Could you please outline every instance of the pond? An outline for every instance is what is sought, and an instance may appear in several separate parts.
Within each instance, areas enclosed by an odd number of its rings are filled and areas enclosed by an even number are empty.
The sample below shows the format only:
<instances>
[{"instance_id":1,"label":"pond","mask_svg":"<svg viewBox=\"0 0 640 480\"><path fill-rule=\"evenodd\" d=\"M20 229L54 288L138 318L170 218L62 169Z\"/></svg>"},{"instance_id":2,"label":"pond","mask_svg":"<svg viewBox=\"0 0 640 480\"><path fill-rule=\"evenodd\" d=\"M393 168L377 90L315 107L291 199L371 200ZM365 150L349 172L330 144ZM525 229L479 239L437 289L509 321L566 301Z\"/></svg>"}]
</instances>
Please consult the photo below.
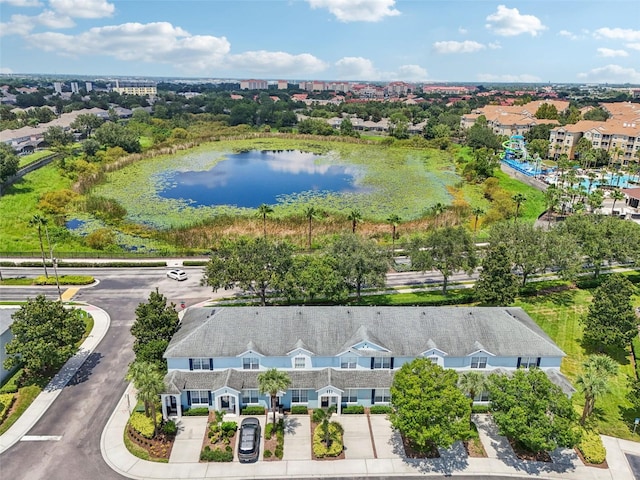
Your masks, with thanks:
<instances>
[{"instance_id":1,"label":"pond","mask_svg":"<svg viewBox=\"0 0 640 480\"><path fill-rule=\"evenodd\" d=\"M366 190L356 184L361 169L352 165L329 164L325 162L319 162L321 155L295 150L278 151L252 150L246 152L227 154L223 160L206 170L170 170L163 173L161 183L165 187L157 192L159 197L169 199L188 200L191 206L211 206L228 205L243 208L255 208L262 204L275 204L284 196L299 194L305 192L318 194L329 193L358 193Z\"/></svg>"}]
</instances>

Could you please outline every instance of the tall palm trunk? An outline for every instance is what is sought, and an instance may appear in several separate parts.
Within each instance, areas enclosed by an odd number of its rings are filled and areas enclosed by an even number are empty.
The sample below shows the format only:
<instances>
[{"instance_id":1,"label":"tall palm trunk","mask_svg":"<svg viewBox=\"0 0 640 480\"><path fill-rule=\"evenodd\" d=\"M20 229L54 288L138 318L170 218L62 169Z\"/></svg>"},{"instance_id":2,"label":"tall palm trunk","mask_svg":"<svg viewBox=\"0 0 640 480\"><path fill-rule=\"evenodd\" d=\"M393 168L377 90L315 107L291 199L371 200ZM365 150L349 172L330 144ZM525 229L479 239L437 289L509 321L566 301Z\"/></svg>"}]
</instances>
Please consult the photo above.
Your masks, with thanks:
<instances>
[{"instance_id":1,"label":"tall palm trunk","mask_svg":"<svg viewBox=\"0 0 640 480\"><path fill-rule=\"evenodd\" d=\"M41 253L44 270L45 274L45 278L49 279L48 278L48 273L46 264L45 253L43 243L42 233L41 229L41 225L40 222L37 226L38 230L38 235Z\"/></svg>"}]
</instances>

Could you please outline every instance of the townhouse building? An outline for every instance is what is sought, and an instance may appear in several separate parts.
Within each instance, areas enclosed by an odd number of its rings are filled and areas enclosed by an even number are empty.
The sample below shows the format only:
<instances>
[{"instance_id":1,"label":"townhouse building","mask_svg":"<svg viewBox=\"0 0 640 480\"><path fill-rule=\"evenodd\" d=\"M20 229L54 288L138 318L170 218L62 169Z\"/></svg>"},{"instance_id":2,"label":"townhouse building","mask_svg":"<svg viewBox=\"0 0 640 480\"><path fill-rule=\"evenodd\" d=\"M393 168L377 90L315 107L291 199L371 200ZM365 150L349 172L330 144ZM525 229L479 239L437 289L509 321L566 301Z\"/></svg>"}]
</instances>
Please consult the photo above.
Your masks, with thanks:
<instances>
[{"instance_id":1,"label":"townhouse building","mask_svg":"<svg viewBox=\"0 0 640 480\"><path fill-rule=\"evenodd\" d=\"M418 358L426 358L440 366L461 372L510 373L519 368L539 367L569 395L574 390L559 369L564 353L522 309L501 307L350 307L340 306L296 307L250 307L190 308L185 313L180 326L164 354L169 369L165 379L165 391L161 396L163 417L180 416L185 409L199 407L239 414L242 408L252 405L270 406L270 397L259 392L258 374L272 368L287 372L291 379L290 387L278 395L277 406L287 409L295 405L305 405L310 408L336 406L339 413L344 406L388 404L394 373L404 364ZM489 400L486 392L480 392L475 400L480 402Z\"/></svg>"},{"instance_id":2,"label":"townhouse building","mask_svg":"<svg viewBox=\"0 0 640 480\"><path fill-rule=\"evenodd\" d=\"M113 91L124 95L155 96L157 95L157 86L155 82L145 81L125 80L127 81L116 79L115 82L115 86L111 88Z\"/></svg>"}]
</instances>

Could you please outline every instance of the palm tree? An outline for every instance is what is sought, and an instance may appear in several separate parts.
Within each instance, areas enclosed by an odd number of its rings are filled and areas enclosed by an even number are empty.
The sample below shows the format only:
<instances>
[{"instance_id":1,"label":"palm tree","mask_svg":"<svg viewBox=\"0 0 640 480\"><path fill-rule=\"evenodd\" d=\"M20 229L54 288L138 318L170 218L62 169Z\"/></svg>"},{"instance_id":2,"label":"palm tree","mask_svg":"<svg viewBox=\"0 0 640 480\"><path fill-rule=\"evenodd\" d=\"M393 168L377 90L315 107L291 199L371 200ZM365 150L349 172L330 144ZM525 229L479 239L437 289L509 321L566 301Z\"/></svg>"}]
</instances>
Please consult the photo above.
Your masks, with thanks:
<instances>
[{"instance_id":1,"label":"palm tree","mask_svg":"<svg viewBox=\"0 0 640 480\"><path fill-rule=\"evenodd\" d=\"M268 215L274 212L272 207L268 205L263 203L258 208L257 212L258 216L261 216L263 220L263 231L265 238L267 234L266 229L266 220Z\"/></svg>"},{"instance_id":2,"label":"palm tree","mask_svg":"<svg viewBox=\"0 0 640 480\"><path fill-rule=\"evenodd\" d=\"M446 210L446 205L445 205L441 203L436 203L436 204L432 206L430 210L435 219L435 224L436 228L439 227L439 218Z\"/></svg>"},{"instance_id":3,"label":"palm tree","mask_svg":"<svg viewBox=\"0 0 640 480\"><path fill-rule=\"evenodd\" d=\"M286 372L277 370L275 367L257 375L260 394L269 394L271 401L271 406L273 413L273 423L275 428L276 416L276 399L279 392L286 391L291 383L291 380L289 376Z\"/></svg>"},{"instance_id":4,"label":"palm tree","mask_svg":"<svg viewBox=\"0 0 640 480\"><path fill-rule=\"evenodd\" d=\"M165 388L163 377L157 366L149 362L133 362L130 365L125 379L132 382L137 391L137 400L144 402L145 415L152 418L154 427L154 436L157 428L156 409L156 402L160 394Z\"/></svg>"},{"instance_id":5,"label":"palm tree","mask_svg":"<svg viewBox=\"0 0 640 480\"><path fill-rule=\"evenodd\" d=\"M517 220L521 204L525 202L527 199L525 195L521 193L516 193L512 198L512 199L516 204L516 209L515 211L514 224Z\"/></svg>"},{"instance_id":6,"label":"palm tree","mask_svg":"<svg viewBox=\"0 0 640 480\"><path fill-rule=\"evenodd\" d=\"M312 206L310 206L305 209L304 213L305 217L308 221L308 249L311 250L312 236L312 220L318 216L319 212Z\"/></svg>"},{"instance_id":7,"label":"palm tree","mask_svg":"<svg viewBox=\"0 0 640 480\"><path fill-rule=\"evenodd\" d=\"M617 189L612 192L610 196L614 201L613 200L612 211L612 216L614 213L615 205L618 200L622 200L626 197L625 196L619 189Z\"/></svg>"},{"instance_id":8,"label":"palm tree","mask_svg":"<svg viewBox=\"0 0 640 480\"><path fill-rule=\"evenodd\" d=\"M396 230L401 220L399 216L395 214L391 214L386 220L392 228L392 255L394 251L395 253L395 248Z\"/></svg>"},{"instance_id":9,"label":"palm tree","mask_svg":"<svg viewBox=\"0 0 640 480\"><path fill-rule=\"evenodd\" d=\"M618 366L616 362L610 357L606 355L591 355L583 364L583 372L576 378L576 384L584 394L585 398L585 403L580 422L583 426L588 417L593 411L596 399L609 391L609 387L608 380L617 374Z\"/></svg>"},{"instance_id":10,"label":"palm tree","mask_svg":"<svg viewBox=\"0 0 640 480\"><path fill-rule=\"evenodd\" d=\"M347 219L351 221L352 223L352 233L356 232L357 223L361 221L362 219L362 215L360 211L356 209L354 210L353 210L348 214Z\"/></svg>"},{"instance_id":11,"label":"palm tree","mask_svg":"<svg viewBox=\"0 0 640 480\"><path fill-rule=\"evenodd\" d=\"M474 234L477 230L478 223L479 219L479 216L483 215L485 212L485 210L479 207L474 207L471 212L475 219L474 226Z\"/></svg>"},{"instance_id":12,"label":"palm tree","mask_svg":"<svg viewBox=\"0 0 640 480\"><path fill-rule=\"evenodd\" d=\"M588 195L589 193L590 195L592 186L597 177L596 173L591 171L587 173L588 181L589 179L587 193Z\"/></svg>"},{"instance_id":13,"label":"palm tree","mask_svg":"<svg viewBox=\"0 0 640 480\"><path fill-rule=\"evenodd\" d=\"M482 393L485 389L487 381L486 376L478 372L472 372L474 371L461 374L458 379L458 388L464 393L469 396L472 404L477 394Z\"/></svg>"},{"instance_id":14,"label":"palm tree","mask_svg":"<svg viewBox=\"0 0 640 480\"><path fill-rule=\"evenodd\" d=\"M329 447L331 442L331 438L330 421L331 417L336 410L336 406L334 404L328 408L324 409L320 409L314 410L313 415L313 421L320 424L320 427L324 436L324 441L326 446Z\"/></svg>"},{"instance_id":15,"label":"palm tree","mask_svg":"<svg viewBox=\"0 0 640 480\"><path fill-rule=\"evenodd\" d=\"M45 253L43 244L42 233L42 226L47 223L47 219L39 214L35 214L29 221L29 226L36 226L37 228L38 235L43 265L45 274L45 278L48 278L48 274L45 257Z\"/></svg>"}]
</instances>

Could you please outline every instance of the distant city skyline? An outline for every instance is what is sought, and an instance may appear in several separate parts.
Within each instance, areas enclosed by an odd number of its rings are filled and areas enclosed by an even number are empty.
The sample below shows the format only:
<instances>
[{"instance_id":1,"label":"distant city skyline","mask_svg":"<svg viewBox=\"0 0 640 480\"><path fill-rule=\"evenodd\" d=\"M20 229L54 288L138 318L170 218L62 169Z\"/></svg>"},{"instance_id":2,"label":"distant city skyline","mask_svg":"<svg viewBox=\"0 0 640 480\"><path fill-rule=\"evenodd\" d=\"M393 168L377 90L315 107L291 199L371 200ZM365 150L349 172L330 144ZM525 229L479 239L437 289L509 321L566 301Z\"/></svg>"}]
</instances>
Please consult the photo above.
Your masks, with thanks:
<instances>
[{"instance_id":1,"label":"distant city skyline","mask_svg":"<svg viewBox=\"0 0 640 480\"><path fill-rule=\"evenodd\" d=\"M481 0L418 1L388 0L277 0L270 1L192 0L142 1L138 0L0 0L0 73L64 75L239 79L334 80L381 82L400 80L409 82L530 83L640 83L640 35L637 0L593 1L589 0L492 2Z\"/></svg>"}]
</instances>

